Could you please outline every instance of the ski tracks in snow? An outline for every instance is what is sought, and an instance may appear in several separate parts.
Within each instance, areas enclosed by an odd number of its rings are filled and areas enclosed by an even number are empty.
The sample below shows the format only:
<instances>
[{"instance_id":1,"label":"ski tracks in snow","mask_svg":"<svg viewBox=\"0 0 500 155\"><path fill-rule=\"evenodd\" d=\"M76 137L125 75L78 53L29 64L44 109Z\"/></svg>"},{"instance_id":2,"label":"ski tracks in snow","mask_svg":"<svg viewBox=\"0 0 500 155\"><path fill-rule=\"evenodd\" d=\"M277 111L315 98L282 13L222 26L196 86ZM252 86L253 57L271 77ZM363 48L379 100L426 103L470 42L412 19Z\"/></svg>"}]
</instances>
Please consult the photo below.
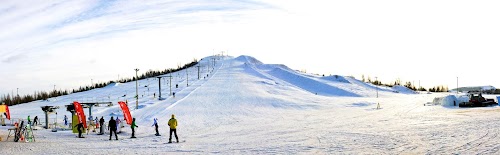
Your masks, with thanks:
<instances>
[{"instance_id":1,"label":"ski tracks in snow","mask_svg":"<svg viewBox=\"0 0 500 155\"><path fill-rule=\"evenodd\" d=\"M219 66L210 77L206 79L202 79L198 80L192 84L188 87L185 87L178 92L176 93L176 97L171 96L166 99L163 101L159 101L155 103L151 106L149 106L143 109L137 110L139 111L134 111L134 115L142 119L142 118L146 119L150 119L152 120L154 116L156 116L159 114L168 115L166 111L167 111L174 107L179 103L186 99L188 97L200 87L214 76L218 71L225 64L221 63Z\"/></svg>"}]
</instances>

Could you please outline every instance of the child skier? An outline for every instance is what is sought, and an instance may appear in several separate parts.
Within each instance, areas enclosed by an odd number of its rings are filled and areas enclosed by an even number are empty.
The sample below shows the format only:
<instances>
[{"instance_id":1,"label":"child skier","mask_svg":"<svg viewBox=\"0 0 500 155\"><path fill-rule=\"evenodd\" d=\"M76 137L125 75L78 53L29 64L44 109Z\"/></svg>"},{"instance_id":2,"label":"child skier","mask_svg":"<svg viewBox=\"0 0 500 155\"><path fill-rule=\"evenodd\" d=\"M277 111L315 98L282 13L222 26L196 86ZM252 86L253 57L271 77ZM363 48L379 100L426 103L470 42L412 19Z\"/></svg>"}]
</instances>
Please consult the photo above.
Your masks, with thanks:
<instances>
[{"instance_id":1,"label":"child skier","mask_svg":"<svg viewBox=\"0 0 500 155\"><path fill-rule=\"evenodd\" d=\"M151 126L155 126L156 134L154 135L158 136L161 136L159 133L158 129L157 118L154 118L154 124Z\"/></svg>"}]
</instances>

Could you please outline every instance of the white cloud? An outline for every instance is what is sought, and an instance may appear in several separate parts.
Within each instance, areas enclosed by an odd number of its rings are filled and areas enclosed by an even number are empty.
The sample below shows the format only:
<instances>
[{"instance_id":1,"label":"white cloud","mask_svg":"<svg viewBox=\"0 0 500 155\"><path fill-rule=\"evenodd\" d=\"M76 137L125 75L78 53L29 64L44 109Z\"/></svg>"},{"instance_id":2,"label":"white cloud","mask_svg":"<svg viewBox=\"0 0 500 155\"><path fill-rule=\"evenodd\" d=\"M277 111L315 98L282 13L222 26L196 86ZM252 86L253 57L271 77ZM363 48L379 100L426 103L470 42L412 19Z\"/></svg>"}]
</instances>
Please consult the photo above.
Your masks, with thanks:
<instances>
[{"instance_id":1,"label":"white cloud","mask_svg":"<svg viewBox=\"0 0 500 155\"><path fill-rule=\"evenodd\" d=\"M105 81L113 79L119 74L124 77L133 75L133 68L150 69L163 69L201 57L224 50L233 55L245 54L254 56L266 63L282 63L294 68L322 74L361 75L378 76L381 80L389 82L399 78L410 81L421 81L427 87L442 84L454 87L456 76L464 77L463 85L480 85L485 84L500 85L492 76L483 77L469 76L470 69L485 73L492 69L469 65L472 58L485 66L495 65L494 60L495 53L499 51L499 21L495 20L500 12L497 8L499 3L495 1L483 1L479 2L461 1L291 1L275 0L269 1L170 1L80 1L32 2L7 1L0 6L0 29L8 31L0 31L0 81L2 85L0 92L7 92L11 89L18 87L28 90L52 89L53 83L64 88L72 88L88 82L91 78ZM27 85L34 77L38 82Z\"/></svg>"}]
</instances>

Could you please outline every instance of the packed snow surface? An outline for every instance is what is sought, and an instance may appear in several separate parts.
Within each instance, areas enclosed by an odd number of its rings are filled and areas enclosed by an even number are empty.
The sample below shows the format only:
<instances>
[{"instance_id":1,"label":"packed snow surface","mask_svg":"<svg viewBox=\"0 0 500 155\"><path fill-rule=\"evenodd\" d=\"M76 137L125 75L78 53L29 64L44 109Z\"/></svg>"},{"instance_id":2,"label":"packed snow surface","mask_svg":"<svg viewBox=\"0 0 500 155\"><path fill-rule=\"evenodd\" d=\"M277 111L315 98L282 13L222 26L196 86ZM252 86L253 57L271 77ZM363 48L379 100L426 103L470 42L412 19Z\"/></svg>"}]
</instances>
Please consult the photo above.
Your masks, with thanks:
<instances>
[{"instance_id":1,"label":"packed snow surface","mask_svg":"<svg viewBox=\"0 0 500 155\"><path fill-rule=\"evenodd\" d=\"M350 77L338 76L319 76L295 71L283 65L265 64L250 56L234 57L207 57L200 61L200 76L198 80L198 68L194 67L170 74L172 78L172 88L167 77L161 79L161 95L166 100L158 100L158 78L151 78L138 81L139 98L136 110L135 89L135 82L115 84L99 89L13 106L10 109L13 120L26 119L29 114L32 119L37 115L43 123L45 117L40 107L47 105L60 107L55 114L49 115L51 125L56 119L60 128L64 128L62 119L64 115L71 115L64 106L76 101L83 102L113 102L112 106L101 105L92 109L93 117L104 117L107 123L111 116L124 118L117 101L127 101L133 117L137 119L136 139L130 139L131 129L127 125L123 128L118 141L109 141L109 131L104 135L98 135L94 132L83 135L87 138L78 138L69 130L53 132L49 129L43 129L40 124L35 131L36 143L13 142L11 137L6 142L9 126L0 126L0 154L163 154L170 153L203 154L211 153L234 154L498 154L500 147L499 133L500 107L460 108L452 106L423 106L437 97L443 97L450 94L438 94L418 93L399 87L392 88L368 84ZM177 130L181 143L167 144L169 135L167 123L173 113L179 122ZM154 136L153 118L158 118L161 136ZM170 87L176 96L170 95ZM212 58L217 60L214 67ZM84 112L89 115L87 108Z\"/></svg>"}]
</instances>

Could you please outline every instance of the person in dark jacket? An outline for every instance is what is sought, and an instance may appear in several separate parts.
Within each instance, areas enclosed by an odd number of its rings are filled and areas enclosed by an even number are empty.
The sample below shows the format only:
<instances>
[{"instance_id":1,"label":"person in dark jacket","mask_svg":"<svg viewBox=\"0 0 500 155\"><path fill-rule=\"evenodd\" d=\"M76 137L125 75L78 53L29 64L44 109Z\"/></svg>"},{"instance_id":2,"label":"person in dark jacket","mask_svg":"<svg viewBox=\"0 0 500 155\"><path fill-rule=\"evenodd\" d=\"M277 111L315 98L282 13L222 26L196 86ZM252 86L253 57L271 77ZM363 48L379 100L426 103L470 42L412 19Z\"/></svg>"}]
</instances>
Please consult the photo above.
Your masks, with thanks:
<instances>
[{"instance_id":1,"label":"person in dark jacket","mask_svg":"<svg viewBox=\"0 0 500 155\"><path fill-rule=\"evenodd\" d=\"M38 124L38 117L36 115L33 122L33 126L37 126Z\"/></svg>"},{"instance_id":2,"label":"person in dark jacket","mask_svg":"<svg viewBox=\"0 0 500 155\"><path fill-rule=\"evenodd\" d=\"M137 138L135 136L135 132L134 128L137 127L138 127L135 122L135 120L137 119L133 118L131 126L132 132L132 134L131 138Z\"/></svg>"},{"instance_id":3,"label":"person in dark jacket","mask_svg":"<svg viewBox=\"0 0 500 155\"><path fill-rule=\"evenodd\" d=\"M116 140L118 140L116 131L117 129L116 122L113 118L112 116L111 119L109 121L108 126L108 130L110 130L110 136L109 140L111 140L113 132L115 135Z\"/></svg>"},{"instance_id":4,"label":"person in dark jacket","mask_svg":"<svg viewBox=\"0 0 500 155\"><path fill-rule=\"evenodd\" d=\"M104 127L103 126L105 121L103 117L103 115L99 121L100 125L100 134L104 134Z\"/></svg>"},{"instance_id":5,"label":"person in dark jacket","mask_svg":"<svg viewBox=\"0 0 500 155\"><path fill-rule=\"evenodd\" d=\"M80 123L75 126L77 128L78 132L79 133L78 138L85 138L82 136L82 132L84 128L83 123Z\"/></svg>"},{"instance_id":6,"label":"person in dark jacket","mask_svg":"<svg viewBox=\"0 0 500 155\"><path fill-rule=\"evenodd\" d=\"M64 116L64 121L65 125L68 125L68 118L65 114Z\"/></svg>"}]
</instances>

